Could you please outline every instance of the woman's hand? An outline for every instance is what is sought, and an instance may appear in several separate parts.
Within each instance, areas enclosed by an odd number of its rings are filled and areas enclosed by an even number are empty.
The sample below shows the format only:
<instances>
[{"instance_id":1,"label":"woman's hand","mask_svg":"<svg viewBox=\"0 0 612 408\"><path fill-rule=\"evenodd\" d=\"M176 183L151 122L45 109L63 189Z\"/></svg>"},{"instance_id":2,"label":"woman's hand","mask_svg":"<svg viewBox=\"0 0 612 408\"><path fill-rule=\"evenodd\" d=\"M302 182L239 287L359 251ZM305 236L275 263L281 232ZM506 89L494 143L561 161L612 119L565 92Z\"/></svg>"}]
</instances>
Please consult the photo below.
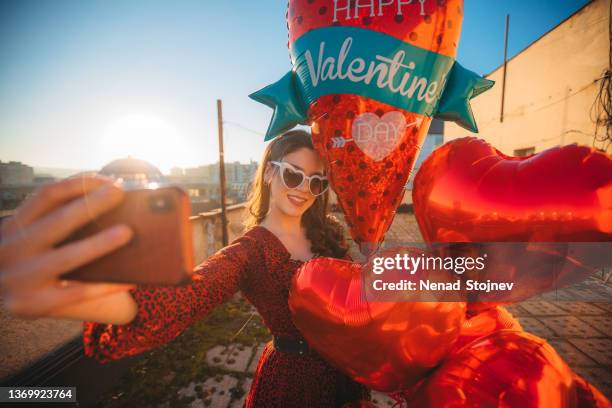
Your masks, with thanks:
<instances>
[{"instance_id":1,"label":"woman's hand","mask_svg":"<svg viewBox=\"0 0 612 408\"><path fill-rule=\"evenodd\" d=\"M133 233L127 225L117 225L102 231L90 237L54 248L75 230L118 205L123 199L123 191L113 183L111 179L99 177L81 177L67 179L41 187L35 194L22 203L14 215L3 220L0 226L0 291L6 309L13 314L24 317L55 317L97 321L108 323L128 323L136 313L135 302L127 291L134 285L104 283L88 283L60 280L59 276L115 250L129 242Z\"/></svg>"}]
</instances>

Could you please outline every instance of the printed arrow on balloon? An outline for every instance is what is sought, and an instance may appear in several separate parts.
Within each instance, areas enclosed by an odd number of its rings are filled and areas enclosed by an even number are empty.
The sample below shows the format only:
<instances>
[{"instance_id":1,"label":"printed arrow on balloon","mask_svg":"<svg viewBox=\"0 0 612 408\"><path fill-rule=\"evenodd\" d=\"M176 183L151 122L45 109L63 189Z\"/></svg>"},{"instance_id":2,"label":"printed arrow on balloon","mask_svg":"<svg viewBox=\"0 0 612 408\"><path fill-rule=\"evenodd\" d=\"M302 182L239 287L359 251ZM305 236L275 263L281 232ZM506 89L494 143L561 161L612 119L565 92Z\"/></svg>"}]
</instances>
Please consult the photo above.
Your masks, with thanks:
<instances>
[{"instance_id":1,"label":"printed arrow on balloon","mask_svg":"<svg viewBox=\"0 0 612 408\"><path fill-rule=\"evenodd\" d=\"M353 141L353 138L348 138L348 139L341 137L333 137L331 138L332 144L332 148L343 148L345 144L351 141Z\"/></svg>"}]
</instances>

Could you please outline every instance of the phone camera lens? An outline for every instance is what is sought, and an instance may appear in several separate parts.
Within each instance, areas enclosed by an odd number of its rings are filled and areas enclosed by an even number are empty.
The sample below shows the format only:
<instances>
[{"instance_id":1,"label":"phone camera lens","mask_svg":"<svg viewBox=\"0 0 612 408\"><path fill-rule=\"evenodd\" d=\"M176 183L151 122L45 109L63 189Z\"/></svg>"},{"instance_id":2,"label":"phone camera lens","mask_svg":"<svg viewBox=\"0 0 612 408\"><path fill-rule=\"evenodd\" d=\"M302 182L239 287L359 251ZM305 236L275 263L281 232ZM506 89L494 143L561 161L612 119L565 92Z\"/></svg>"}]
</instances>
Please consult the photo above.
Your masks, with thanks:
<instances>
[{"instance_id":1,"label":"phone camera lens","mask_svg":"<svg viewBox=\"0 0 612 408\"><path fill-rule=\"evenodd\" d=\"M161 209L165 208L166 204L164 199L162 198L158 198L155 203L157 208Z\"/></svg>"},{"instance_id":2,"label":"phone camera lens","mask_svg":"<svg viewBox=\"0 0 612 408\"><path fill-rule=\"evenodd\" d=\"M169 209L170 207L170 203L168 197L162 195L158 196L151 197L150 202L150 206L153 211L165 211Z\"/></svg>"}]
</instances>

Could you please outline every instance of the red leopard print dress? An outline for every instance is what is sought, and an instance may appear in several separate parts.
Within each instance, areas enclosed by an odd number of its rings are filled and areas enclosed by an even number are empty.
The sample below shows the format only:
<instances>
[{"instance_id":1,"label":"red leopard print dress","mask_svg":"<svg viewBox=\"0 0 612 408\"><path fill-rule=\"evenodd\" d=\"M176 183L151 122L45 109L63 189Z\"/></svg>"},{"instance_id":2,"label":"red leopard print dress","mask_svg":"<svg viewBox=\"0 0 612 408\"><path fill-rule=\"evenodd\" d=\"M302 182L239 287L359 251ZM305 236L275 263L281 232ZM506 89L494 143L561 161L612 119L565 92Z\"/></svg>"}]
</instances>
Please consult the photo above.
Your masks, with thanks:
<instances>
[{"instance_id":1,"label":"red leopard print dress","mask_svg":"<svg viewBox=\"0 0 612 408\"><path fill-rule=\"evenodd\" d=\"M291 279L303 261L293 259L281 241L270 231L262 226L256 226L207 259L196 268L190 284L180 287L164 287L138 286L130 291L138 305L138 313L133 321L125 325L116 325L84 322L84 342L85 354L102 362L106 362L142 352L167 343L175 338L190 325L204 317L218 305L228 300L239 290L255 306L273 335L287 336L297 339L304 339L292 322L288 302L288 296ZM270 342L266 346L256 370L251 388L246 401L246 407L335 407L349 401L370 398L369 391L332 367L316 353L302 355L277 351Z\"/></svg>"}]
</instances>

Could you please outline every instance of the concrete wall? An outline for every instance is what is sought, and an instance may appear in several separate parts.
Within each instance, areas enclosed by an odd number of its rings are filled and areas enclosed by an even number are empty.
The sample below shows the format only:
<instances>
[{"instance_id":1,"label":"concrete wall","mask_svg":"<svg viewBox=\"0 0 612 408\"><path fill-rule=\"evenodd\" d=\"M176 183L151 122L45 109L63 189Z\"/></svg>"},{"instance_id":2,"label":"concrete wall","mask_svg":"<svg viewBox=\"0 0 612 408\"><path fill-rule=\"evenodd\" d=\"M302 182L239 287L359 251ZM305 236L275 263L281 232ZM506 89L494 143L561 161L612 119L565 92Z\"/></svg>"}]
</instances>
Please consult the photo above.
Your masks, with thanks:
<instances>
[{"instance_id":1,"label":"concrete wall","mask_svg":"<svg viewBox=\"0 0 612 408\"><path fill-rule=\"evenodd\" d=\"M222 233L221 210L216 210L200 214L191 218L191 222L193 233L193 237L194 251L196 264L198 264L217 251L222 248ZM242 235L243 231L242 224L245 218L245 203L227 206L228 230L228 243Z\"/></svg>"},{"instance_id":2,"label":"concrete wall","mask_svg":"<svg viewBox=\"0 0 612 408\"><path fill-rule=\"evenodd\" d=\"M608 32L610 0L594 0L558 26L532 44L508 62L507 73L504 122L500 123L501 94L502 90L502 66L486 77L497 82L493 88L472 101L473 110L480 130L480 134L473 134L450 122L445 128L444 141L466 136L476 136L486 140L504 153L512 155L516 150L534 147L536 153L554 146L575 143L592 146L595 126L590 116L590 110L599 88L599 82L595 82L607 68L609 48ZM513 30L511 15L510 22L510 43Z\"/></svg>"}]
</instances>

